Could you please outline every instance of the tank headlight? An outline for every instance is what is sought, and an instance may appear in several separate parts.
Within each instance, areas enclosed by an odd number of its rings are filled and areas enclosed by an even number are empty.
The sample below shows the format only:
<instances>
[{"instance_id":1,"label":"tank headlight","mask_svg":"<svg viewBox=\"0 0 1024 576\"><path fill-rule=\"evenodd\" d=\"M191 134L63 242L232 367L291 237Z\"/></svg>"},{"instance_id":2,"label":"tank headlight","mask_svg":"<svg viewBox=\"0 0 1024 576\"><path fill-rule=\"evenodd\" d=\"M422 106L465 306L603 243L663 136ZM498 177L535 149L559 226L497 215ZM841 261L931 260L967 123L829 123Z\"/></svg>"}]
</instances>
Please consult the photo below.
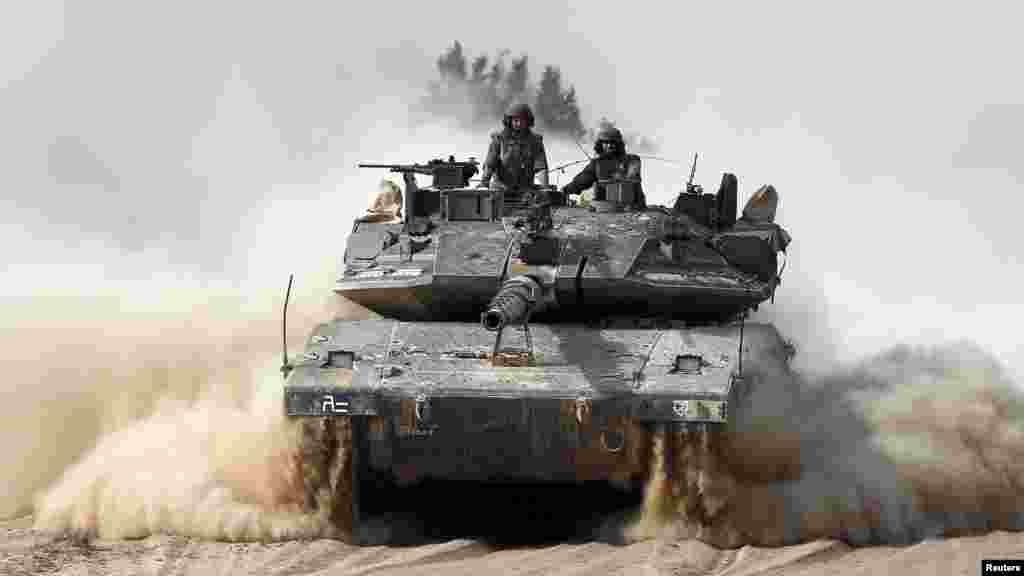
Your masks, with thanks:
<instances>
[{"instance_id":1,"label":"tank headlight","mask_svg":"<svg viewBox=\"0 0 1024 576\"><path fill-rule=\"evenodd\" d=\"M420 394L415 399L414 410L417 423L430 423L432 415L430 399L426 395Z\"/></svg>"},{"instance_id":2,"label":"tank headlight","mask_svg":"<svg viewBox=\"0 0 1024 576\"><path fill-rule=\"evenodd\" d=\"M601 432L600 438L601 446L606 452L613 453L617 453L621 451L625 444L625 435L621 430L609 429Z\"/></svg>"}]
</instances>

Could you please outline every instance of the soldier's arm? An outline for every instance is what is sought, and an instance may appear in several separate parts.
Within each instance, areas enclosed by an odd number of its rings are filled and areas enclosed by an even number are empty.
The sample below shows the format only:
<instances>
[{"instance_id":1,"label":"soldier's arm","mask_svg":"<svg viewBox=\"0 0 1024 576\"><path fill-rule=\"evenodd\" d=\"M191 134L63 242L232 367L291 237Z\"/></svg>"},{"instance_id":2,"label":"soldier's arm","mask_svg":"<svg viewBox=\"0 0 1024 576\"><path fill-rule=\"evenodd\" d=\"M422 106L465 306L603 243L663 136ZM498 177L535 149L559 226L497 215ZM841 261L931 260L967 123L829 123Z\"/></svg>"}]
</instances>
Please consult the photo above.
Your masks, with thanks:
<instances>
[{"instance_id":1,"label":"soldier's arm","mask_svg":"<svg viewBox=\"0 0 1024 576\"><path fill-rule=\"evenodd\" d=\"M481 177L481 186L488 187L494 172L498 167L500 160L500 145L497 134L491 136L491 141L483 163Z\"/></svg>"},{"instance_id":2,"label":"soldier's arm","mask_svg":"<svg viewBox=\"0 0 1024 576\"><path fill-rule=\"evenodd\" d=\"M626 178L632 180L641 180L641 159L637 156L631 155L629 156L626 171Z\"/></svg>"},{"instance_id":3,"label":"soldier's arm","mask_svg":"<svg viewBox=\"0 0 1024 576\"><path fill-rule=\"evenodd\" d=\"M596 162L592 161L587 163L586 167L578 174L573 178L574 179L561 190L566 198L570 195L577 194L591 187L597 181L595 163Z\"/></svg>"},{"instance_id":4,"label":"soldier's arm","mask_svg":"<svg viewBox=\"0 0 1024 576\"><path fill-rule=\"evenodd\" d=\"M537 150L534 159L534 172L537 184L544 186L548 186L549 182L548 167L546 152L542 137L538 134L536 137L536 142Z\"/></svg>"},{"instance_id":5,"label":"soldier's arm","mask_svg":"<svg viewBox=\"0 0 1024 576\"><path fill-rule=\"evenodd\" d=\"M636 190L637 194L637 198L635 203L637 208L646 208L646 200L642 185L641 170L641 160L638 156L630 154L627 159L625 175L626 179L637 181Z\"/></svg>"}]
</instances>

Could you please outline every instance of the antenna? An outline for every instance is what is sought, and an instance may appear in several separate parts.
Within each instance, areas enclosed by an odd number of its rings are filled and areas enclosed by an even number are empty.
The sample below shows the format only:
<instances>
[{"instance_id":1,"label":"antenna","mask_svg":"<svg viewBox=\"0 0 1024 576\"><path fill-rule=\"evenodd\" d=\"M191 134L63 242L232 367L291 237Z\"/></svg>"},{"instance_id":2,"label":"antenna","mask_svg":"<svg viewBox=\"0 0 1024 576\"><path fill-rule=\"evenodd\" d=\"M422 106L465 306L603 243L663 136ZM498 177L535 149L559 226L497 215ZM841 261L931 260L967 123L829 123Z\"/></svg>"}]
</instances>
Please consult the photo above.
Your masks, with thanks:
<instances>
[{"instance_id":1,"label":"antenna","mask_svg":"<svg viewBox=\"0 0 1024 576\"><path fill-rule=\"evenodd\" d=\"M694 193L698 194L702 193L702 187L698 185L693 184L697 162L698 157L698 153L695 152L693 161L691 167L689 178L686 184L686 191L689 193Z\"/></svg>"},{"instance_id":2,"label":"antenna","mask_svg":"<svg viewBox=\"0 0 1024 576\"><path fill-rule=\"evenodd\" d=\"M282 364L281 371L284 377L286 377L293 367L288 364L287 351L287 310L293 279L293 274L290 274L283 310L282 325L282 342L283 346L282 357Z\"/></svg>"},{"instance_id":3,"label":"antenna","mask_svg":"<svg viewBox=\"0 0 1024 576\"><path fill-rule=\"evenodd\" d=\"M588 160L592 160L591 156L587 153L585 149L579 141L578 138L574 137L574 141L578 147L584 155Z\"/></svg>"},{"instance_id":4,"label":"antenna","mask_svg":"<svg viewBox=\"0 0 1024 576\"><path fill-rule=\"evenodd\" d=\"M563 170L568 167L590 161L589 158L585 160L578 160L559 165L551 168L544 169L537 172L558 172Z\"/></svg>"},{"instance_id":5,"label":"antenna","mask_svg":"<svg viewBox=\"0 0 1024 576\"><path fill-rule=\"evenodd\" d=\"M685 167L686 165L678 161L657 156L651 155L639 154L638 156L643 159L648 159L657 160L669 164L682 167Z\"/></svg>"}]
</instances>

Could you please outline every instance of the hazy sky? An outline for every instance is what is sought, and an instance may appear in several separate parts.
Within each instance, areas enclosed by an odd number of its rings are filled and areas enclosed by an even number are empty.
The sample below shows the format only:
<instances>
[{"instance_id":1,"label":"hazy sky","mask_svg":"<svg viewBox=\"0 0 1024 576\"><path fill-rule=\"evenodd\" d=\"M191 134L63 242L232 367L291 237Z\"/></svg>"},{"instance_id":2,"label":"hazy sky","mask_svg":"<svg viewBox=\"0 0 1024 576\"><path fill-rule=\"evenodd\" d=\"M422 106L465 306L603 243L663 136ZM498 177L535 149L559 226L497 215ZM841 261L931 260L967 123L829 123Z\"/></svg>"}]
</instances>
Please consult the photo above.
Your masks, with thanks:
<instances>
[{"instance_id":1,"label":"hazy sky","mask_svg":"<svg viewBox=\"0 0 1024 576\"><path fill-rule=\"evenodd\" d=\"M1020 143L1024 129L1024 85L1020 73L1020 3L820 3L632 3L610 11L597 3L516 2L498 10L478 2L402 3L278 2L39 2L0 7L0 235L8 265L5 294L162 274L248 280L258 273L277 279L292 261L340 253L341 242L379 174L354 173L355 161L413 161L449 153L483 155L484 135L453 134L439 127L410 132L403 108L434 74L434 60L456 38L472 53L528 53L536 65L555 64L578 90L588 118L604 116L663 143L660 155L684 161L700 150L699 180L712 188L726 169L740 176L742 201L760 184L773 182L781 194L780 219L796 239L779 300L787 312L779 324L809 323L846 356L870 353L893 342L972 337L1018 369L1024 368L1024 348L1015 322L1024 317L1020 286L1024 256L1018 222L1024 207ZM668 202L685 175L678 167L648 161L644 170L655 201ZM575 147L553 147L552 162L575 160Z\"/></svg>"}]
</instances>

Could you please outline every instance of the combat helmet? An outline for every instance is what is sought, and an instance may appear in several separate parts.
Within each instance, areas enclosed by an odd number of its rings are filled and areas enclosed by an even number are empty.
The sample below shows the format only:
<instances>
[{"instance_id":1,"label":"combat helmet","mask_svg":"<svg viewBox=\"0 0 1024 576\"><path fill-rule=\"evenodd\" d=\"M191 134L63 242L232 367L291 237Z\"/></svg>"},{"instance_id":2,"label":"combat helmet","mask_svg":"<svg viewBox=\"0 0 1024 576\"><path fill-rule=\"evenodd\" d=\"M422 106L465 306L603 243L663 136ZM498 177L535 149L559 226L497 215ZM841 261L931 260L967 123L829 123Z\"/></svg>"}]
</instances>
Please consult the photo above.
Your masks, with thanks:
<instances>
[{"instance_id":1,"label":"combat helmet","mask_svg":"<svg viewBox=\"0 0 1024 576\"><path fill-rule=\"evenodd\" d=\"M507 128L511 128L511 119L515 117L520 117L525 118L527 128L533 128L535 120L532 110L527 103L517 103L510 106L507 110L503 119L503 123Z\"/></svg>"},{"instance_id":2,"label":"combat helmet","mask_svg":"<svg viewBox=\"0 0 1024 576\"><path fill-rule=\"evenodd\" d=\"M616 152L620 153L624 151L624 140L621 131L612 125L608 124L603 126L598 133L594 147L594 151L599 155L603 153L603 148L602 144L605 142L610 142L614 144L616 148Z\"/></svg>"}]
</instances>

